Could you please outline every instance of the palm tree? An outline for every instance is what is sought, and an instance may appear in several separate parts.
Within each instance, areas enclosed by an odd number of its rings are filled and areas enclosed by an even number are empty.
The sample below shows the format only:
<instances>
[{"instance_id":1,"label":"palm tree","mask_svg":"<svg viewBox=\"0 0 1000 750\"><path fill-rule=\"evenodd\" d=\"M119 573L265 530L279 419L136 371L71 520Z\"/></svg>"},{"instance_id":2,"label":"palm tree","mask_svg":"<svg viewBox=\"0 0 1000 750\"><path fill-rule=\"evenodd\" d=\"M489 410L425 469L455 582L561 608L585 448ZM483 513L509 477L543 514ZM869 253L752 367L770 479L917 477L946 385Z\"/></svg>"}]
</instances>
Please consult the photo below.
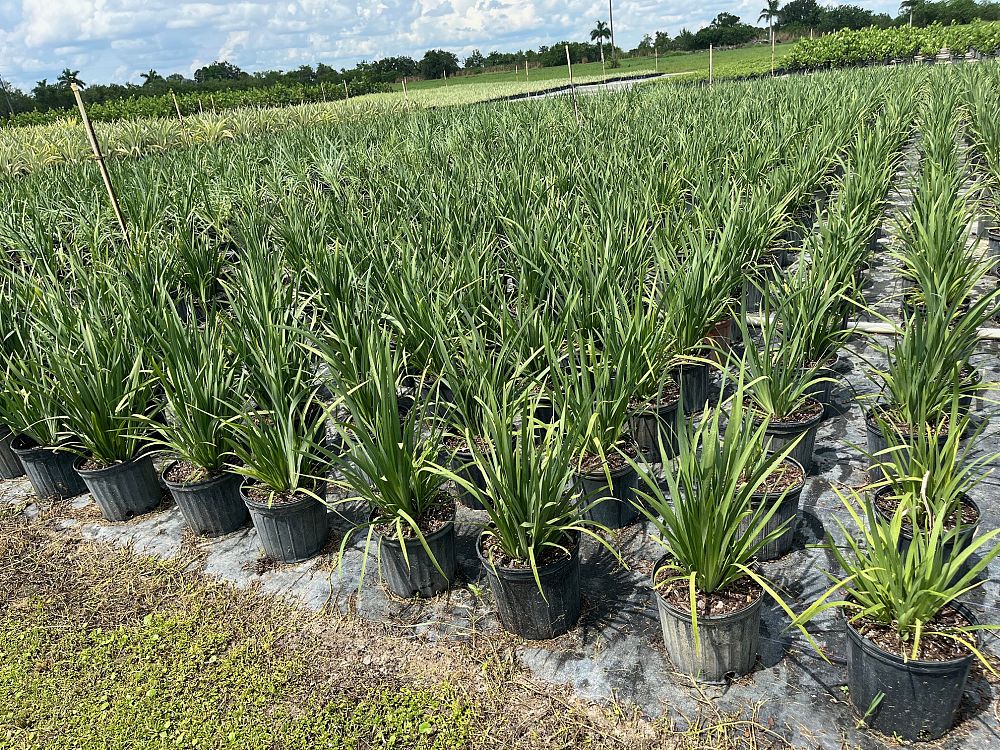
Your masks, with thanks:
<instances>
[{"instance_id":1,"label":"palm tree","mask_svg":"<svg viewBox=\"0 0 1000 750\"><path fill-rule=\"evenodd\" d=\"M80 70L72 70L66 67L62 72L57 79L58 84L68 89L74 83L81 88L85 87L86 85L78 76Z\"/></svg>"},{"instance_id":2,"label":"palm tree","mask_svg":"<svg viewBox=\"0 0 1000 750\"><path fill-rule=\"evenodd\" d=\"M909 24L912 28L913 22L913 11L921 4L919 0L902 0L899 7L900 15L909 13Z\"/></svg>"},{"instance_id":3,"label":"palm tree","mask_svg":"<svg viewBox=\"0 0 1000 750\"><path fill-rule=\"evenodd\" d=\"M162 76L154 69L151 69L147 72L140 74L140 78L144 79L143 85L148 85L160 81L164 80Z\"/></svg>"},{"instance_id":4,"label":"palm tree","mask_svg":"<svg viewBox=\"0 0 1000 750\"><path fill-rule=\"evenodd\" d=\"M770 34L770 42L774 43L775 21L780 18L779 0L767 0L767 5L761 12L757 22L766 21L768 25Z\"/></svg>"},{"instance_id":5,"label":"palm tree","mask_svg":"<svg viewBox=\"0 0 1000 750\"><path fill-rule=\"evenodd\" d=\"M597 41L600 47L602 59L603 59L603 41L611 39L611 32L606 22L598 20L595 27L590 33L590 38L592 42Z\"/></svg>"}]
</instances>

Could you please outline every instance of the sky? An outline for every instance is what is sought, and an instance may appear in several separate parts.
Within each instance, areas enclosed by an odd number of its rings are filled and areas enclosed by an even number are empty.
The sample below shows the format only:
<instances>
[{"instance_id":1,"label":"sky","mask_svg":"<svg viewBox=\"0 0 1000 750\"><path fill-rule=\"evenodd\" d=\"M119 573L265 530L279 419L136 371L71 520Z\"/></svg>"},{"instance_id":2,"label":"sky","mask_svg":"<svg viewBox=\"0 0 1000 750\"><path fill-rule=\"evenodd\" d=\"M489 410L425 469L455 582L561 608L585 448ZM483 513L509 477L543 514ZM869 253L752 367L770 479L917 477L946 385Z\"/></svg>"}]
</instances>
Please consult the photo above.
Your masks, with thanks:
<instances>
[{"instance_id":1,"label":"sky","mask_svg":"<svg viewBox=\"0 0 1000 750\"><path fill-rule=\"evenodd\" d=\"M586 40L597 19L607 20L607 0L372 0L365 2L342 0L0 0L0 76L27 91L43 78L53 81L66 66L77 71L84 82L139 82L139 74L152 68L164 75L175 72L190 76L196 68L223 58L250 72L267 69L291 69L321 61L338 68L386 56L408 55L418 59L429 48L446 48L463 57L474 49L510 51L566 40ZM644 34L662 30L675 35L681 28L700 29L721 11L737 13L747 22L755 23L765 0L614 0L615 42L623 48L635 47ZM895 15L899 2L878 0L856 4Z\"/></svg>"}]
</instances>

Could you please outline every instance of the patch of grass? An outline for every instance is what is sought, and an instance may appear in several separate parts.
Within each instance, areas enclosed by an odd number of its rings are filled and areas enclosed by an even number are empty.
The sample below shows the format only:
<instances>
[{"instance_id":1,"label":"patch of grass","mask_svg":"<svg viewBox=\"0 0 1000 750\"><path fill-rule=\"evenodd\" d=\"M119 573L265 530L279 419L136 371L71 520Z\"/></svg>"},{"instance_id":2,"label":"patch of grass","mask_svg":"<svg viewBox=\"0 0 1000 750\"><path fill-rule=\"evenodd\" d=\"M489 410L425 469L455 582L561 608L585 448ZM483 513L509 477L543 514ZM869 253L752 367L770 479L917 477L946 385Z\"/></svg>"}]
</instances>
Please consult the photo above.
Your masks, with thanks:
<instances>
[{"instance_id":1,"label":"patch of grass","mask_svg":"<svg viewBox=\"0 0 1000 750\"><path fill-rule=\"evenodd\" d=\"M608 77L653 73L655 68L661 73L679 74L684 73L703 73L707 76L709 65L709 51L672 54L660 57L657 64L653 57L621 58L619 68L607 68ZM408 83L407 88L412 91L451 88L473 85L493 85L503 83L525 83L525 77L523 68L517 72L496 72L459 76L444 80L431 80ZM715 52L713 64L719 75L725 75L727 70L750 65L770 64L771 50L770 45L756 45ZM549 82L555 85L569 82L566 66L529 68L527 82ZM601 62L573 65L574 79L587 77L601 81L603 74ZM793 47L794 43L776 44L775 53L777 64L785 53Z\"/></svg>"},{"instance_id":2,"label":"patch of grass","mask_svg":"<svg viewBox=\"0 0 1000 750\"><path fill-rule=\"evenodd\" d=\"M651 721L624 705L601 706L575 698L563 687L536 684L516 661L514 641L502 634L463 641L431 643L390 626L332 613L309 613L254 590L237 590L190 573L192 560L156 561L96 542L84 542L51 524L62 515L51 507L31 523L13 509L0 507L0 746L6 750L113 750L201 748L280 750L389 748L515 750L554 748L629 748L633 750L695 750L784 747L776 735L757 721L755 706L745 718L706 712L678 730L669 718Z\"/></svg>"}]
</instances>

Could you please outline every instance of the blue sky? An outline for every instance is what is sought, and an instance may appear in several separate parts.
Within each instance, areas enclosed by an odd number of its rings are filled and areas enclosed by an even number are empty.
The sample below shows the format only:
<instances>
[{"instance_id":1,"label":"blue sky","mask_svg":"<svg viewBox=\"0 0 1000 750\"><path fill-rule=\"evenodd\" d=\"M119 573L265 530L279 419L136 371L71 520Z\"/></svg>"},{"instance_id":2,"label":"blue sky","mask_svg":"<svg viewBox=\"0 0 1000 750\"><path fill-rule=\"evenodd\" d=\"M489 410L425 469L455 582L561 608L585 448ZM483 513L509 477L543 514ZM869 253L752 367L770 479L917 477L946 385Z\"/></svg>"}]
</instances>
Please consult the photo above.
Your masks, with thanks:
<instances>
[{"instance_id":1,"label":"blue sky","mask_svg":"<svg viewBox=\"0 0 1000 750\"><path fill-rule=\"evenodd\" d=\"M154 67L163 74L178 72L190 75L195 68L218 59L228 59L247 70L286 69L322 61L337 67L351 66L360 60L400 54L418 57L428 48L443 47L464 55L473 50L514 50L565 39L585 39L597 19L607 19L607 0L373 0L366 2L342 0L0 0L0 76L27 90L40 78L54 79L64 67L79 69L84 82L137 81L139 73ZM740 14L746 22L755 22L765 0L681 0L669 3L652 0L615 0L615 38L620 46L634 46L645 33L664 30L674 34L683 27L697 29L723 10ZM857 2L873 10L895 13L898 2Z\"/></svg>"}]
</instances>

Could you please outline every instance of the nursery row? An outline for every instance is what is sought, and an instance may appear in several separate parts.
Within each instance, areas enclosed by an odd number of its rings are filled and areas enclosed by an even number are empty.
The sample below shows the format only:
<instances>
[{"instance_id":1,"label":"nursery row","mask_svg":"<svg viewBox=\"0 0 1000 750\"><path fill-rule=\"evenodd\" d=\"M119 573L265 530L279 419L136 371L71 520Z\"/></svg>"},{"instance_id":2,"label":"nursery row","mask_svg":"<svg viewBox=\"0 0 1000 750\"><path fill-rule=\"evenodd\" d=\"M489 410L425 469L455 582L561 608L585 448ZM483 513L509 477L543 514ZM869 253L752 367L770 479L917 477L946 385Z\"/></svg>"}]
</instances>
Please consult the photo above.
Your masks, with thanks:
<instances>
[{"instance_id":1,"label":"nursery row","mask_svg":"<svg viewBox=\"0 0 1000 750\"><path fill-rule=\"evenodd\" d=\"M783 65L795 69L812 69L869 63L909 62L913 60L933 62L937 59L950 63L954 54L976 60L978 55L993 55L1000 51L1000 22L976 21L970 24L945 26L936 23L925 27L904 26L855 30L848 29L811 39L801 39L782 60Z\"/></svg>"},{"instance_id":2,"label":"nursery row","mask_svg":"<svg viewBox=\"0 0 1000 750\"><path fill-rule=\"evenodd\" d=\"M396 91L352 96L345 101L342 89L324 99L318 88L308 96L295 96L295 90L283 94L284 101L272 100L265 95L270 89L251 89L245 92L223 92L210 99L188 94L178 98L179 118L171 98L162 96L157 108L169 105L167 112L147 113L121 111L123 102L110 102L103 108L88 108L107 156L141 158L170 149L223 143L238 139L251 140L301 127L334 126L348 119L377 118L381 113L426 107L455 106L546 90L559 85L559 81L541 81L476 84L403 92ZM47 167L92 161L94 156L76 112L47 112L45 123L22 127L0 128L0 175L20 176ZM575 78L577 84L596 83L604 78L592 75ZM247 101L224 98L229 95L247 95ZM627 77L644 74L639 72L620 74Z\"/></svg>"},{"instance_id":3,"label":"nursery row","mask_svg":"<svg viewBox=\"0 0 1000 750\"><path fill-rule=\"evenodd\" d=\"M203 535L228 534L251 519L263 550L279 562L315 556L328 540L330 510L353 520L389 589L402 596L436 596L455 582L456 502L482 512L483 530L475 544L504 628L527 638L552 638L574 627L580 610L580 557L585 538L618 554L609 530L645 521L664 547L651 581L668 653L676 669L710 681L753 670L765 600L783 609L809 640L809 621L833 607L845 611L852 702L875 728L907 738L940 737L954 721L983 623L959 603L999 552L971 497L993 458L972 460L971 401L987 387L970 364L980 326L997 304L981 287L990 264L967 245L974 210L964 136L975 129L977 92L989 92L1000 71L987 64L962 69L864 70L696 90L660 88L581 100L578 120L570 100L405 113L390 112L272 135L256 144L235 142L115 164L128 233L123 237L90 164L0 184L0 200L23 209L0 215L2 359L0 407L7 477L24 470L42 499L90 491L108 520L123 521L160 504L154 456L165 460L162 476L191 530ZM880 395L866 405L870 485L840 492L852 524L830 535L832 589L796 613L767 577L768 562L789 552L817 435L855 318L865 309L865 278L881 240L887 199L907 151L920 151L912 205L897 218L892 252L908 285L894 337L869 366ZM904 695L892 687L929 669L939 676Z\"/></svg>"}]
</instances>

